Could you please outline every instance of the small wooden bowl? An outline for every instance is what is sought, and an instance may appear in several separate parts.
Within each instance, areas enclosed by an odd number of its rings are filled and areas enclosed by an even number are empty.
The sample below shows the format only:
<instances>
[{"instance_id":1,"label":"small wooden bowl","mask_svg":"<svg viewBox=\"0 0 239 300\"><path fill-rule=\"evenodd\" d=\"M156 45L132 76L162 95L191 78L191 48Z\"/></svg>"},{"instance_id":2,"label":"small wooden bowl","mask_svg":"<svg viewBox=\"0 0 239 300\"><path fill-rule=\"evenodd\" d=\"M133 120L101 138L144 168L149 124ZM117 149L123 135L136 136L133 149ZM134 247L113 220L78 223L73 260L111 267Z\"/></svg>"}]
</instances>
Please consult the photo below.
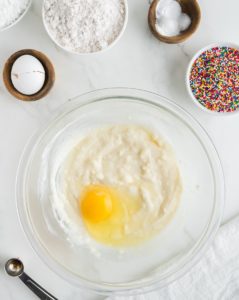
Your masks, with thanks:
<instances>
[{"instance_id":1,"label":"small wooden bowl","mask_svg":"<svg viewBox=\"0 0 239 300\"><path fill-rule=\"evenodd\" d=\"M197 1L198 0L177 0L181 6L184 13L188 14L191 19L191 25L186 30L181 32L179 35L175 36L165 36L160 34L156 29L156 11L157 5L160 0L154 0L151 4L149 9L148 18L148 22L150 29L155 37L161 41L166 43L173 44L181 43L182 42L189 38L197 29L199 25L201 18L201 12L200 7Z\"/></svg>"},{"instance_id":2,"label":"small wooden bowl","mask_svg":"<svg viewBox=\"0 0 239 300\"><path fill-rule=\"evenodd\" d=\"M30 49L24 49L19 51L18 51L11 55L7 61L6 61L3 72L3 80L6 87L9 92L10 93L16 98L20 100L27 101L33 101L38 100L46 96L51 89L54 83L55 79L55 73L54 68L51 62L46 55L38 51ZM12 83L11 78L11 73L12 67L15 61L22 55L31 55L38 59L42 64L44 68L45 72L45 81L43 86L37 93L30 95L26 95L21 93L17 90L15 88Z\"/></svg>"}]
</instances>

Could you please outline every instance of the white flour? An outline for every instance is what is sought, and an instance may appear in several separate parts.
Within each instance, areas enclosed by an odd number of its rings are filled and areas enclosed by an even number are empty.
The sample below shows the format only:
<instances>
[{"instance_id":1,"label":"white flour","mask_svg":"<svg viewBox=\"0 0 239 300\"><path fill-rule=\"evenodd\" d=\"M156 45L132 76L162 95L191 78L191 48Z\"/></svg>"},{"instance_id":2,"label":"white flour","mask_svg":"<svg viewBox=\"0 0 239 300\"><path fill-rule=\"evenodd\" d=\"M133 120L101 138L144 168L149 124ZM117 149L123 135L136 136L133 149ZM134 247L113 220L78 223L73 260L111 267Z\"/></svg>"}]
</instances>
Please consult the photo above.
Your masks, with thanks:
<instances>
[{"instance_id":1,"label":"white flour","mask_svg":"<svg viewBox=\"0 0 239 300\"><path fill-rule=\"evenodd\" d=\"M29 0L0 0L0 30L12 24L15 20L19 18L22 13L24 12L27 7L29 3Z\"/></svg>"},{"instance_id":2,"label":"white flour","mask_svg":"<svg viewBox=\"0 0 239 300\"><path fill-rule=\"evenodd\" d=\"M118 37L123 27L125 19L125 4L124 0L44 0L43 12L44 20L51 35L60 45L67 49L75 52L84 53L96 52L107 47L109 45Z\"/></svg>"}]
</instances>

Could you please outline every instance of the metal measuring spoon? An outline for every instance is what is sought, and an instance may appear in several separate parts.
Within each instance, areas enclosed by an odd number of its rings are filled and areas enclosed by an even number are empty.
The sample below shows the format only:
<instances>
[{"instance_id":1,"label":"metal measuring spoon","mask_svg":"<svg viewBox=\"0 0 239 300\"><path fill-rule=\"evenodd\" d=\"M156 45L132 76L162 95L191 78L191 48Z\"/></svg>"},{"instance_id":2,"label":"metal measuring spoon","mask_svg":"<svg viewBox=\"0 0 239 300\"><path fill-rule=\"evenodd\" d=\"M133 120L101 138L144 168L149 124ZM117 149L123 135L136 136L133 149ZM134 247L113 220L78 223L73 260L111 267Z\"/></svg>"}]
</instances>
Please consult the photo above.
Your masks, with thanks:
<instances>
[{"instance_id":1,"label":"metal measuring spoon","mask_svg":"<svg viewBox=\"0 0 239 300\"><path fill-rule=\"evenodd\" d=\"M44 300L59 300L53 296L49 293L37 283L33 280L25 273L24 272L24 265L19 259L13 258L7 261L5 265L5 269L6 271L9 275L14 277L18 276L27 287L36 295L41 299Z\"/></svg>"}]
</instances>

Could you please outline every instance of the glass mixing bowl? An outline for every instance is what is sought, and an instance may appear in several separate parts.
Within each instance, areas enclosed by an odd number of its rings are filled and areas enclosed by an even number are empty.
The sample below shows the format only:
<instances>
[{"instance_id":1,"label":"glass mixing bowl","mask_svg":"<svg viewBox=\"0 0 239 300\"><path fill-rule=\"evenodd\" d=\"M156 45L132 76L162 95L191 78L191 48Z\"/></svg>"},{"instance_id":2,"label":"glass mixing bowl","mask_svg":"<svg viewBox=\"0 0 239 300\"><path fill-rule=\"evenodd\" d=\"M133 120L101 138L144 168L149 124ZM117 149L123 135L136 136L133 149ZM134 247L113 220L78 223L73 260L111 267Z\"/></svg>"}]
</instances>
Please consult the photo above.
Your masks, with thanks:
<instances>
[{"instance_id":1,"label":"glass mixing bowl","mask_svg":"<svg viewBox=\"0 0 239 300\"><path fill-rule=\"evenodd\" d=\"M164 286L183 275L200 259L213 238L220 223L224 197L224 183L222 170L218 155L211 140L201 126L186 112L181 108L163 97L153 93L139 90L123 88L115 88L96 91L76 97L60 108L59 114L29 142L24 152L19 168L17 180L17 203L20 220L24 230L34 250L49 267L68 281L77 285L105 295L116 294L128 295L138 293L147 292ZM49 198L50 184L49 174L52 162L56 158L56 154L61 145L88 129L111 124L123 124L139 124L150 128L166 138L175 150L183 181L183 192L180 205L174 218L157 236L144 244L126 249L125 252L115 249L99 246L100 255L96 255L83 246L79 247L70 244L65 234L55 219L52 210Z\"/></svg>"}]
</instances>

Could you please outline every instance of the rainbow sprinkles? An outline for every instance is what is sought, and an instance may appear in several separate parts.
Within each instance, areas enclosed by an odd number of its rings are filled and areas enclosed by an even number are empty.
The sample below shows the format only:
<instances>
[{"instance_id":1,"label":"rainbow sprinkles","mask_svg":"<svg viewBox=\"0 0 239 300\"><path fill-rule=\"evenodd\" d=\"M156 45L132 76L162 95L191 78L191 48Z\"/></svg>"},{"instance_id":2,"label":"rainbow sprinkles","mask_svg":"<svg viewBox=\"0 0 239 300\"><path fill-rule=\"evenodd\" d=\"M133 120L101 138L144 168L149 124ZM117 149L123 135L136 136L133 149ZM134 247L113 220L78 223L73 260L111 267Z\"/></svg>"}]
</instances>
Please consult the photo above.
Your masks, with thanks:
<instances>
[{"instance_id":1,"label":"rainbow sprinkles","mask_svg":"<svg viewBox=\"0 0 239 300\"><path fill-rule=\"evenodd\" d=\"M218 112L222 113L229 112L234 112L239 109L239 50L226 46L214 47L203 52L199 56L192 65L189 77L191 90L196 100L204 107L214 112Z\"/></svg>"}]
</instances>

